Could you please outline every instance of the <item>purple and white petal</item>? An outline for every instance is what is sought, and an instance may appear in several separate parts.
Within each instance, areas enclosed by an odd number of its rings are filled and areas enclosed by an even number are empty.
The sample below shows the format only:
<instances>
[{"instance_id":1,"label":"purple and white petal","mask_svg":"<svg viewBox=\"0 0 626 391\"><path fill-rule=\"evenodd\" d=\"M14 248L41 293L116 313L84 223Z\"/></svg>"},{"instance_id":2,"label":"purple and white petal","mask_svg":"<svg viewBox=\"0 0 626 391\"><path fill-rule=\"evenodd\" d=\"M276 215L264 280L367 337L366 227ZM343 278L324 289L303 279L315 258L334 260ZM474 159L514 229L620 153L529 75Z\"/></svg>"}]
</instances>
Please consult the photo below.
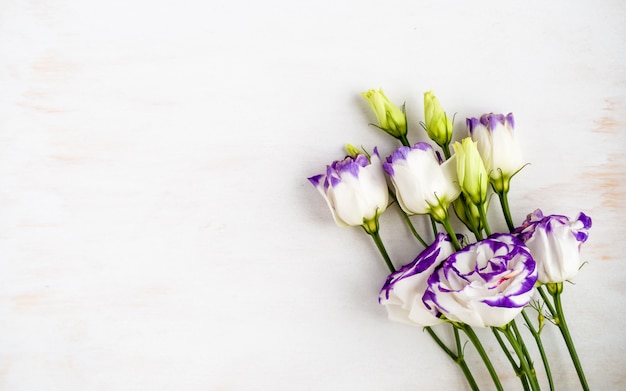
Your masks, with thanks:
<instances>
[{"instance_id":1,"label":"purple and white petal","mask_svg":"<svg viewBox=\"0 0 626 391\"><path fill-rule=\"evenodd\" d=\"M335 161L326 167L326 174L315 175L307 179L315 186L326 201L336 223L341 226L354 226L363 225L365 221L373 219L386 210L388 202L388 188L382 168L382 164L376 147L373 154L369 157L363 154L358 154L353 157L349 156L342 160Z\"/></svg>"},{"instance_id":2,"label":"purple and white petal","mask_svg":"<svg viewBox=\"0 0 626 391\"><path fill-rule=\"evenodd\" d=\"M416 326L430 326L443 322L425 306L422 297L427 287L428 278L434 269L450 255L454 252L454 248L448 236L440 233L432 244L421 252L412 262L402 267L388 277L379 295L379 303L387 308L389 319Z\"/></svg>"},{"instance_id":3,"label":"purple and white petal","mask_svg":"<svg viewBox=\"0 0 626 391\"><path fill-rule=\"evenodd\" d=\"M580 247L588 238L588 232L592 224L591 218L581 212L575 221L570 220L567 216L559 215L545 215L538 209L528 215L524 222L513 233L526 244L538 265L539 281L543 283L554 283L566 281L574 277L578 272L582 263L580 256Z\"/></svg>"},{"instance_id":4,"label":"purple and white petal","mask_svg":"<svg viewBox=\"0 0 626 391\"><path fill-rule=\"evenodd\" d=\"M533 294L533 288L537 278L536 264L527 248L520 240L509 234L495 234L486 239L468 246L452 255L435 270L429 279L427 288L423 298L424 304L436 316L478 327L504 326L514 318L530 300Z\"/></svg>"},{"instance_id":5,"label":"purple and white petal","mask_svg":"<svg viewBox=\"0 0 626 391\"><path fill-rule=\"evenodd\" d=\"M401 208L408 214L426 214L431 212L434 207L446 207L459 196L460 192L454 164L449 161L441 164L431 145L420 141L412 147L401 147L388 157L383 165L385 171L389 176L394 187Z\"/></svg>"},{"instance_id":6,"label":"purple and white petal","mask_svg":"<svg viewBox=\"0 0 626 391\"><path fill-rule=\"evenodd\" d=\"M504 114L483 114L480 119L474 118L468 118L466 122L469 133L472 139L478 143L478 149L491 179L493 183L501 183L503 179L508 182L513 175L523 167L521 148L516 140L516 136L514 130L514 118L512 112L505 116Z\"/></svg>"}]
</instances>

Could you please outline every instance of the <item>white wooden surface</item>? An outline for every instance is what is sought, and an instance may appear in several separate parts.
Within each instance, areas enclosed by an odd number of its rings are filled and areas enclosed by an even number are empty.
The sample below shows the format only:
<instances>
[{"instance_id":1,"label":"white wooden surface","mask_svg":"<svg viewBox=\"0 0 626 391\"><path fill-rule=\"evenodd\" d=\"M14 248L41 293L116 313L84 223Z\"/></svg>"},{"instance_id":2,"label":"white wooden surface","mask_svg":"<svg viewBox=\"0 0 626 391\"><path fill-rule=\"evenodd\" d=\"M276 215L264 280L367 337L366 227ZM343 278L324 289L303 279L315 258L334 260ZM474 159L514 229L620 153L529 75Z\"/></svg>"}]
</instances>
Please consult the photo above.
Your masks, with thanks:
<instances>
[{"instance_id":1,"label":"white wooden surface","mask_svg":"<svg viewBox=\"0 0 626 391\"><path fill-rule=\"evenodd\" d=\"M358 92L381 86L396 103L406 101L414 142L425 137L417 125L422 118L422 93L432 87L448 112L456 112L460 133L465 117L490 112L514 112L527 161L533 163L516 178L511 196L517 222L534 208L574 216L582 209L594 219L590 240L582 250L589 263L565 294L565 307L593 390L614 390L626 388L625 243L623 239L626 129L626 5L621 1L335 1L293 2L284 0L219 2L194 0L32 1L3 0L0 9L0 390L460 390L466 387L461 373L420 330L389 322L375 300L386 275L383 263L362 230L335 227L322 199L304 179L343 155L342 146L348 142L390 153L393 143L366 123L375 120ZM419 250L392 211L383 217L383 236L397 263L408 262ZM578 389L572 366L554 328L546 336L560 390ZM508 391L521 388L485 331ZM468 348L470 362L485 389L492 386L474 352Z\"/></svg>"}]
</instances>

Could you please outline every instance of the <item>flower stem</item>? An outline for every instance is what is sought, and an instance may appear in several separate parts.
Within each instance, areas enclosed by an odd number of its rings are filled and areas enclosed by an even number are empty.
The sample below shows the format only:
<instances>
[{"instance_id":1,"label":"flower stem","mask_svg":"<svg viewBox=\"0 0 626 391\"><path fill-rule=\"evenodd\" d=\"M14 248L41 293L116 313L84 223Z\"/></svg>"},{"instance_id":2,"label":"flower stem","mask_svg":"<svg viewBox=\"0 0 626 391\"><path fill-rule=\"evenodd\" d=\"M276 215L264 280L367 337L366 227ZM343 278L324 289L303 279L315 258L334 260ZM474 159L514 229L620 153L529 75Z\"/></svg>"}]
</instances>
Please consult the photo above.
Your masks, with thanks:
<instances>
[{"instance_id":1,"label":"flower stem","mask_svg":"<svg viewBox=\"0 0 626 391\"><path fill-rule=\"evenodd\" d=\"M513 369L515 374L520 380L525 391L529 391L530 390L526 376L511 354L508 348L502 339L499 332L497 328L493 327L492 326L492 330L502 350L505 354Z\"/></svg>"},{"instance_id":2,"label":"flower stem","mask_svg":"<svg viewBox=\"0 0 626 391\"><path fill-rule=\"evenodd\" d=\"M556 313L553 313L555 323L556 323L559 328L564 339L574 365L583 390L589 391L589 387L581 364L572 339L565 319L561 301L562 283L557 283L557 289L548 289L554 300L554 305Z\"/></svg>"},{"instance_id":3,"label":"flower stem","mask_svg":"<svg viewBox=\"0 0 626 391\"><path fill-rule=\"evenodd\" d=\"M386 250L379 233L378 230L372 231L365 229L367 233L371 236L383 258L390 272L395 272L396 270L392 263L390 258Z\"/></svg>"},{"instance_id":4,"label":"flower stem","mask_svg":"<svg viewBox=\"0 0 626 391\"><path fill-rule=\"evenodd\" d=\"M430 216L430 219L433 232L434 237L436 237L438 233L438 231L437 227L436 222L432 216Z\"/></svg>"},{"instance_id":5,"label":"flower stem","mask_svg":"<svg viewBox=\"0 0 626 391\"><path fill-rule=\"evenodd\" d=\"M486 213L484 206L484 204L481 204L477 205L477 209L478 208L483 227L485 231L487 236L491 236L491 232Z\"/></svg>"},{"instance_id":6,"label":"flower stem","mask_svg":"<svg viewBox=\"0 0 626 391\"><path fill-rule=\"evenodd\" d=\"M424 247L425 247L429 246L427 244L419 234L410 220L409 216L400 206L398 202L398 208L408 226L412 233L416 238ZM388 189L389 196L393 200L392 203L395 202L397 203L397 198L393 191L390 189Z\"/></svg>"},{"instance_id":7,"label":"flower stem","mask_svg":"<svg viewBox=\"0 0 626 391\"><path fill-rule=\"evenodd\" d=\"M528 350L520 332L514 318L510 323L511 327L518 342L519 343L529 368L529 378L532 385L532 381L536 382L539 390L539 386L533 361Z\"/></svg>"},{"instance_id":8,"label":"flower stem","mask_svg":"<svg viewBox=\"0 0 626 391\"><path fill-rule=\"evenodd\" d=\"M498 375L493 366L489 357L477 336L471 327L471 326L464 324L457 326L464 331L467 336L477 350L493 380L495 386L498 391L503 391L503 387L499 379Z\"/></svg>"},{"instance_id":9,"label":"flower stem","mask_svg":"<svg viewBox=\"0 0 626 391\"><path fill-rule=\"evenodd\" d=\"M454 326L453 328L457 350L457 359L456 361L461 368L472 390L479 390L479 389L466 363L464 358L463 347L460 338L458 329Z\"/></svg>"},{"instance_id":10,"label":"flower stem","mask_svg":"<svg viewBox=\"0 0 626 391\"><path fill-rule=\"evenodd\" d=\"M454 246L456 251L459 251L461 248L460 243L459 243L455 233L450 223L449 217L445 216L447 217L441 221L441 223L446 231L449 237Z\"/></svg>"},{"instance_id":11,"label":"flower stem","mask_svg":"<svg viewBox=\"0 0 626 391\"><path fill-rule=\"evenodd\" d=\"M515 228L513 222L511 215L508 199L508 191L503 191L501 192L497 192L506 222L508 228L510 232L513 232Z\"/></svg>"},{"instance_id":12,"label":"flower stem","mask_svg":"<svg viewBox=\"0 0 626 391\"><path fill-rule=\"evenodd\" d=\"M432 329L432 328L426 325L425 329L441 349L456 363L460 366L470 386L473 391L479 391L479 388L464 358L457 329L454 328L455 333L455 337L457 349L458 354L454 354L441 340Z\"/></svg>"},{"instance_id":13,"label":"flower stem","mask_svg":"<svg viewBox=\"0 0 626 391\"><path fill-rule=\"evenodd\" d=\"M553 317L556 316L556 311L554 307L550 301L542 286L537 286L537 290L540 294L550 313Z\"/></svg>"},{"instance_id":14,"label":"flower stem","mask_svg":"<svg viewBox=\"0 0 626 391\"><path fill-rule=\"evenodd\" d=\"M444 156L446 160L450 159L451 155L449 148L449 143L442 145L439 146L441 147L444 154Z\"/></svg>"},{"instance_id":15,"label":"flower stem","mask_svg":"<svg viewBox=\"0 0 626 391\"><path fill-rule=\"evenodd\" d=\"M524 309L522 311L522 315L529 330L533 336L541 356L544 367L549 384L550 391L554 391L554 384L550 368L549 362L544 349L540 334L542 329L541 323L539 326L539 329L535 329L530 319L526 313Z\"/></svg>"},{"instance_id":16,"label":"flower stem","mask_svg":"<svg viewBox=\"0 0 626 391\"><path fill-rule=\"evenodd\" d=\"M418 241L425 247L429 246L427 244L419 234L416 230L409 217L404 211L400 208L402 214L410 230Z\"/></svg>"},{"instance_id":17,"label":"flower stem","mask_svg":"<svg viewBox=\"0 0 626 391\"><path fill-rule=\"evenodd\" d=\"M511 325L511 323L508 324L499 330L503 332L509 343L517 355L520 362L520 366L523 372L529 380L531 389L533 391L539 391L540 389L534 369L532 369L532 365L529 361L526 354L523 353L525 348L522 347L524 343L523 340L519 339L519 333L514 333L514 329Z\"/></svg>"},{"instance_id":18,"label":"flower stem","mask_svg":"<svg viewBox=\"0 0 626 391\"><path fill-rule=\"evenodd\" d=\"M406 136L407 135L400 135L398 139L402 144L404 146L410 147L411 145Z\"/></svg>"}]
</instances>

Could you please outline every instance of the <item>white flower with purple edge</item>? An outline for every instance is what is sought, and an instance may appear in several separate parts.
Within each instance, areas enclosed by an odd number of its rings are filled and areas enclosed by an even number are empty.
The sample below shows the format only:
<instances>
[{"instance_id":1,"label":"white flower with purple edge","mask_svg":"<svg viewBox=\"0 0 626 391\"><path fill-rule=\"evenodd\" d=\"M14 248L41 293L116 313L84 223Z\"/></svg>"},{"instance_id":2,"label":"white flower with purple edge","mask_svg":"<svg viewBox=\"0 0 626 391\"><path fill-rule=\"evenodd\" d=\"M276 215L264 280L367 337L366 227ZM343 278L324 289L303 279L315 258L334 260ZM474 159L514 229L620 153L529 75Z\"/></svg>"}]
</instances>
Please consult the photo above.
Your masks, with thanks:
<instances>
[{"instance_id":1,"label":"white flower with purple edge","mask_svg":"<svg viewBox=\"0 0 626 391\"><path fill-rule=\"evenodd\" d=\"M423 297L425 305L438 316L442 316L451 321L460 322L477 327L502 327L514 319L529 302L533 295L537 274L536 264L526 246L514 236L509 234L494 234L484 240L474 243L451 255L437 268L428 280L428 287Z\"/></svg>"},{"instance_id":2,"label":"white flower with purple edge","mask_svg":"<svg viewBox=\"0 0 626 391\"><path fill-rule=\"evenodd\" d=\"M447 235L439 233L434 242L420 253L415 260L389 275L379 295L379 303L386 307L389 319L395 321L416 326L430 326L443 322L424 306L422 297L427 287L428 278L436 267L455 251L452 243Z\"/></svg>"},{"instance_id":3,"label":"white flower with purple edge","mask_svg":"<svg viewBox=\"0 0 626 391\"><path fill-rule=\"evenodd\" d=\"M377 218L387 208L389 193L377 148L374 148L373 154L369 157L363 154L358 154L354 157L348 156L342 160L336 161L327 166L326 173L307 178L318 190L325 199L337 224L341 226L359 226Z\"/></svg>"},{"instance_id":4,"label":"white flower with purple edge","mask_svg":"<svg viewBox=\"0 0 626 391\"><path fill-rule=\"evenodd\" d=\"M453 157L442 163L440 158L435 153L431 145L420 141L412 147L400 146L383 164L384 170L389 176L394 186L399 204L407 214L430 214L440 221L447 215L447 207L461 194L456 174L456 161Z\"/></svg>"},{"instance_id":5,"label":"white flower with purple edge","mask_svg":"<svg viewBox=\"0 0 626 391\"><path fill-rule=\"evenodd\" d=\"M527 246L537 263L539 279L540 283L555 283L562 282L574 277L578 272L582 264L580 256L580 247L588 238L588 231L592 224L591 218L581 212L574 221L565 216L559 215L552 215L544 216L541 210L537 209L527 216L526 220L514 232Z\"/></svg>"},{"instance_id":6,"label":"white flower with purple edge","mask_svg":"<svg viewBox=\"0 0 626 391\"><path fill-rule=\"evenodd\" d=\"M489 113L483 115L479 118L467 118L466 122L471 138L478 143L478 149L483 160L492 184L497 192L504 192L508 191L511 177L523 168L521 150L516 138L514 131L514 117L512 113L506 115Z\"/></svg>"}]
</instances>

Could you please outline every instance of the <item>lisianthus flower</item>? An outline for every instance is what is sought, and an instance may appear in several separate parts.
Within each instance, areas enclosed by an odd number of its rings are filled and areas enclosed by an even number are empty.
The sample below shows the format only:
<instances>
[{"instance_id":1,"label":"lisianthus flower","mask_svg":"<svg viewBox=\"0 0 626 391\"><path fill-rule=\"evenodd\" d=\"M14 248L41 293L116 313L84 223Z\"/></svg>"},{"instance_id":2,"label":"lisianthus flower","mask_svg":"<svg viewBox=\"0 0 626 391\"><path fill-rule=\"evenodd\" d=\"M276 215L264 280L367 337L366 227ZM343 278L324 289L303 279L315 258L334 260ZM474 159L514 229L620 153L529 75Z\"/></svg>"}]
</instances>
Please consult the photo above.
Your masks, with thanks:
<instances>
[{"instance_id":1,"label":"lisianthus flower","mask_svg":"<svg viewBox=\"0 0 626 391\"><path fill-rule=\"evenodd\" d=\"M411 147L401 147L388 157L383 165L384 169L389 176L395 188L398 201L403 210L408 214L430 214L440 222L447 216L447 207L460 195L460 190L455 169L456 162L454 157L442 163L435 153L431 145L427 143L420 142Z\"/></svg>"},{"instance_id":2,"label":"lisianthus flower","mask_svg":"<svg viewBox=\"0 0 626 391\"><path fill-rule=\"evenodd\" d=\"M424 295L424 304L435 313L451 321L460 322L477 327L502 327L515 318L529 302L533 294L533 288L537 278L536 264L526 246L514 236L509 234L494 234L488 238L470 245L448 257L433 273L428 281L428 287Z\"/></svg>"},{"instance_id":3,"label":"lisianthus flower","mask_svg":"<svg viewBox=\"0 0 626 391\"><path fill-rule=\"evenodd\" d=\"M378 123L378 127L392 136L398 139L406 138L407 130L407 124L405 112L392 103L386 96L381 88L377 91L373 89L360 93L367 101L377 117Z\"/></svg>"},{"instance_id":4,"label":"lisianthus flower","mask_svg":"<svg viewBox=\"0 0 626 391\"><path fill-rule=\"evenodd\" d=\"M363 225L376 218L387 208L389 194L379 155L376 148L370 157L360 153L353 157L349 156L342 160L336 161L327 166L326 173L307 178L316 187L325 199L332 213L334 219L339 226L356 226Z\"/></svg>"},{"instance_id":5,"label":"lisianthus flower","mask_svg":"<svg viewBox=\"0 0 626 391\"><path fill-rule=\"evenodd\" d=\"M455 142L453 146L455 153L457 165L457 174L461 189L467 198L475 205L484 205L487 199L487 194L489 181L486 169L477 147L477 143L468 137L459 142Z\"/></svg>"},{"instance_id":6,"label":"lisianthus flower","mask_svg":"<svg viewBox=\"0 0 626 391\"><path fill-rule=\"evenodd\" d=\"M580 256L580 247L588 238L588 231L592 224L591 218L581 212L576 219L572 221L568 217L560 215L552 215L544 216L541 210L537 209L527 216L526 220L514 232L527 246L537 263L538 267L538 278L541 283L555 283L562 282L574 277L578 272L582 263Z\"/></svg>"},{"instance_id":7,"label":"lisianthus flower","mask_svg":"<svg viewBox=\"0 0 626 391\"><path fill-rule=\"evenodd\" d=\"M390 320L417 326L430 326L443 322L424 306L422 297L427 287L427 282L430 275L436 267L454 252L454 248L448 236L439 232L434 242L420 253L415 260L389 275L379 295L379 303L385 306Z\"/></svg>"},{"instance_id":8,"label":"lisianthus flower","mask_svg":"<svg viewBox=\"0 0 626 391\"><path fill-rule=\"evenodd\" d=\"M424 93L424 115L425 119L424 123L424 127L430 139L434 141L443 148L447 147L450 143L453 131L453 126L452 119L448 117L431 89L430 91Z\"/></svg>"},{"instance_id":9,"label":"lisianthus flower","mask_svg":"<svg viewBox=\"0 0 626 391\"><path fill-rule=\"evenodd\" d=\"M480 118L467 118L466 122L471 138L478 143L478 149L482 158L495 191L499 193L508 191L511 177L515 175L523 166L520 147L516 140L514 129L514 117L511 112L505 116L504 114L483 114Z\"/></svg>"}]
</instances>

